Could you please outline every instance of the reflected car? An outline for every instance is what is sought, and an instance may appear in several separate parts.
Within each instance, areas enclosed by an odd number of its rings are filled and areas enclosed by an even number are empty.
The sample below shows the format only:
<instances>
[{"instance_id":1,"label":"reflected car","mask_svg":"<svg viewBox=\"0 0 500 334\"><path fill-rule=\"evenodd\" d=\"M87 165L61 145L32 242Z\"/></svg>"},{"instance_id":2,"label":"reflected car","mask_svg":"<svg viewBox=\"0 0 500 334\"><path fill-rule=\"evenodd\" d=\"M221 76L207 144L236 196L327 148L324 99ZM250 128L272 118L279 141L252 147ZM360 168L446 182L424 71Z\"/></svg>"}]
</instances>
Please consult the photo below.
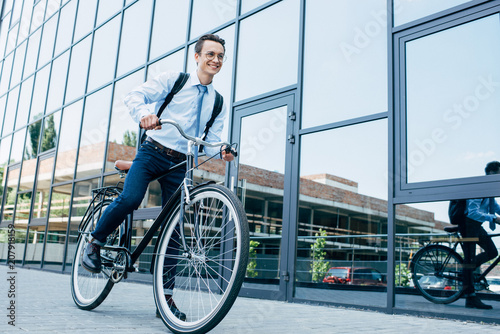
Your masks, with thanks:
<instances>
[{"instance_id":1,"label":"reflected car","mask_svg":"<svg viewBox=\"0 0 500 334\"><path fill-rule=\"evenodd\" d=\"M381 286L385 286L386 284L384 276L381 272L376 269L367 267L331 267L328 271L323 280L324 283L339 284L360 285Z\"/></svg>"},{"instance_id":2,"label":"reflected car","mask_svg":"<svg viewBox=\"0 0 500 334\"><path fill-rule=\"evenodd\" d=\"M486 278L489 285L489 289L491 292L500 293L500 277L498 276L491 276Z\"/></svg>"},{"instance_id":3,"label":"reflected car","mask_svg":"<svg viewBox=\"0 0 500 334\"><path fill-rule=\"evenodd\" d=\"M423 276L418 280L420 287L421 287L425 289L432 289L451 290L452 288L452 284L450 284L449 280L444 278L440 278L433 276Z\"/></svg>"}]
</instances>

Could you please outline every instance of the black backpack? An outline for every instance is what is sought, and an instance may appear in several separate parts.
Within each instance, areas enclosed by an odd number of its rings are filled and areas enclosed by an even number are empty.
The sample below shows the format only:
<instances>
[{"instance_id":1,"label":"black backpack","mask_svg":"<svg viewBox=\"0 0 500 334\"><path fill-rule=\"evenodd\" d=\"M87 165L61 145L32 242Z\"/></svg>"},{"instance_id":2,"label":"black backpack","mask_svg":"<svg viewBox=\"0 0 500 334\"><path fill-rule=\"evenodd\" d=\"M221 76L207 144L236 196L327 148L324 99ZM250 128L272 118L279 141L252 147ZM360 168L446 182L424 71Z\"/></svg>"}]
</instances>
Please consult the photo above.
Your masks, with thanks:
<instances>
[{"instance_id":1,"label":"black backpack","mask_svg":"<svg viewBox=\"0 0 500 334\"><path fill-rule=\"evenodd\" d=\"M168 94L165 99L158 111L157 116L159 118L169 103L170 103L176 93L177 93L181 90L187 81L189 77L188 73L181 72L176 80L172 89ZM216 91L216 96L214 106L211 117L207 123L205 127L202 139L205 139L208 134L210 128L213 124L218 115L221 113L223 104L223 98L221 94ZM141 143L145 140L147 136L145 132L142 129ZM204 146L200 146L200 153L202 150Z\"/></svg>"},{"instance_id":2,"label":"black backpack","mask_svg":"<svg viewBox=\"0 0 500 334\"><path fill-rule=\"evenodd\" d=\"M448 212L449 220L450 218L450 223L454 225L461 225L465 223L466 217L465 211L466 207L466 199L462 199L458 200L451 200L449 204Z\"/></svg>"}]
</instances>

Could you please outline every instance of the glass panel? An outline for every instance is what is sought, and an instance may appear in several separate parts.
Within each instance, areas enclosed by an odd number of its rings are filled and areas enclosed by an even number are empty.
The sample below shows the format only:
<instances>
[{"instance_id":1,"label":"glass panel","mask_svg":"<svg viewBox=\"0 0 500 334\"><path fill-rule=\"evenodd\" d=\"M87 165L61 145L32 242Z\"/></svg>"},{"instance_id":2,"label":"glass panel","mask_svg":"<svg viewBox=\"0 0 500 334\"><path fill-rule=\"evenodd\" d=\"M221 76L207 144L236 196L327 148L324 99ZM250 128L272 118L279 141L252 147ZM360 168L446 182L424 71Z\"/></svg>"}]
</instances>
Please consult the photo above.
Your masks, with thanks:
<instances>
[{"instance_id":1,"label":"glass panel","mask_svg":"<svg viewBox=\"0 0 500 334\"><path fill-rule=\"evenodd\" d=\"M18 37L20 41L21 41L28 37L28 36L30 32L31 19L31 15L33 11L33 6L34 0L25 0L24 3L23 7L23 11L20 24L19 36Z\"/></svg>"},{"instance_id":2,"label":"glass panel","mask_svg":"<svg viewBox=\"0 0 500 334\"><path fill-rule=\"evenodd\" d=\"M236 8L237 0L226 0L222 3L217 1L194 0L193 4L193 8L191 32L191 39L195 38L217 27L226 22L234 19L236 15Z\"/></svg>"},{"instance_id":3,"label":"glass panel","mask_svg":"<svg viewBox=\"0 0 500 334\"><path fill-rule=\"evenodd\" d=\"M33 264L37 264L41 263L41 259L43 250L43 246L45 234L45 221L38 223L41 225L30 225L28 232L26 246L26 252L24 260L25 265Z\"/></svg>"},{"instance_id":4,"label":"glass panel","mask_svg":"<svg viewBox=\"0 0 500 334\"><path fill-rule=\"evenodd\" d=\"M61 114L60 110L50 115L45 118L43 131L41 140L42 140L40 147L40 153L50 150L55 148L57 143L57 138L59 131L59 127Z\"/></svg>"},{"instance_id":5,"label":"glass panel","mask_svg":"<svg viewBox=\"0 0 500 334\"><path fill-rule=\"evenodd\" d=\"M158 75L163 72L168 71L183 71L184 59L184 49L182 49L175 53L161 59L150 65L148 68L147 78L148 80Z\"/></svg>"},{"instance_id":6,"label":"glass panel","mask_svg":"<svg viewBox=\"0 0 500 334\"><path fill-rule=\"evenodd\" d=\"M5 196L4 201L2 221L12 221L13 219L14 209L16 197L17 189L19 181L20 171L19 167L14 169L9 169L7 173L6 186Z\"/></svg>"},{"instance_id":7,"label":"glass panel","mask_svg":"<svg viewBox=\"0 0 500 334\"><path fill-rule=\"evenodd\" d=\"M303 136L301 140L299 214L296 270L295 297L320 301L381 307L386 306L387 240L387 180L385 176L387 168L387 122L383 120ZM328 154L318 154L318 143L328 143ZM344 285L350 285L349 290L345 289ZM366 161L370 162L368 167Z\"/></svg>"},{"instance_id":8,"label":"glass panel","mask_svg":"<svg viewBox=\"0 0 500 334\"><path fill-rule=\"evenodd\" d=\"M25 245L27 227L29 215L29 208L31 204L31 200L32 192L27 192L29 193L18 194L15 209L14 225L15 231L16 253L16 261L22 261L24 254L24 243Z\"/></svg>"},{"instance_id":9,"label":"glass panel","mask_svg":"<svg viewBox=\"0 0 500 334\"><path fill-rule=\"evenodd\" d=\"M17 45L18 25L15 25L9 32L7 40L6 50L6 54L10 53L15 47Z\"/></svg>"},{"instance_id":10,"label":"glass panel","mask_svg":"<svg viewBox=\"0 0 500 334\"><path fill-rule=\"evenodd\" d=\"M7 96L8 95L3 95L5 96L0 97L0 133L1 135L1 130L3 126L5 111Z\"/></svg>"},{"instance_id":11,"label":"glass panel","mask_svg":"<svg viewBox=\"0 0 500 334\"><path fill-rule=\"evenodd\" d=\"M52 57L55 40L56 29L57 25L57 16L53 16L52 18L43 25L43 29L38 61L38 68L40 68L48 62Z\"/></svg>"},{"instance_id":12,"label":"glass panel","mask_svg":"<svg viewBox=\"0 0 500 334\"><path fill-rule=\"evenodd\" d=\"M498 109L500 103L500 96L498 92L500 69L498 62L500 55L500 44L495 42L500 39L500 23L498 14L413 40L406 43L406 115L407 138L406 143L407 179L409 183L483 175L484 165L500 154L497 143L500 136L495 126L500 120ZM448 168L450 164L459 168Z\"/></svg>"},{"instance_id":13,"label":"glass panel","mask_svg":"<svg viewBox=\"0 0 500 334\"><path fill-rule=\"evenodd\" d=\"M12 68L13 62L13 57L14 53L11 53L10 55L6 57L4 61L3 66L2 74L0 78L0 94L4 93L9 89L9 85Z\"/></svg>"},{"instance_id":14,"label":"glass panel","mask_svg":"<svg viewBox=\"0 0 500 334\"><path fill-rule=\"evenodd\" d=\"M72 180L74 175L76 160L76 156L78 145L78 141L80 130L82 115L83 100L79 100L79 101L67 107L63 110L63 114L61 126L59 144L57 152L57 157L55 171L54 183Z\"/></svg>"},{"instance_id":15,"label":"glass panel","mask_svg":"<svg viewBox=\"0 0 500 334\"><path fill-rule=\"evenodd\" d=\"M29 126L28 127L28 135L24 151L24 159L27 160L37 158L40 137L42 121L37 121L39 122L34 123Z\"/></svg>"},{"instance_id":16,"label":"glass panel","mask_svg":"<svg viewBox=\"0 0 500 334\"><path fill-rule=\"evenodd\" d=\"M123 6L123 0L115 0L113 1L99 1L96 26L97 26L101 25L104 21L108 19L114 14L121 10Z\"/></svg>"},{"instance_id":17,"label":"glass panel","mask_svg":"<svg viewBox=\"0 0 500 334\"><path fill-rule=\"evenodd\" d=\"M77 2L78 1L74 0L67 5L62 8L60 14L58 26L57 39L55 47L55 55L57 55L61 52L66 49L71 45L73 33L73 29L75 22L75 18Z\"/></svg>"},{"instance_id":18,"label":"glass panel","mask_svg":"<svg viewBox=\"0 0 500 334\"><path fill-rule=\"evenodd\" d=\"M144 70L134 73L119 81L115 85L111 120L108 143L106 165L105 171L114 171L114 162L117 160L132 160L135 158L138 135L138 124L133 121L129 114L129 111L123 102L124 97L134 88L144 82Z\"/></svg>"},{"instance_id":19,"label":"glass panel","mask_svg":"<svg viewBox=\"0 0 500 334\"><path fill-rule=\"evenodd\" d=\"M87 91L91 91L107 82L112 80L114 77L116 62L120 24L120 16L117 16L95 32L92 52L91 65L90 69L88 87Z\"/></svg>"},{"instance_id":20,"label":"glass panel","mask_svg":"<svg viewBox=\"0 0 500 334\"><path fill-rule=\"evenodd\" d=\"M52 178L52 174L54 165L54 156L43 160L40 160L38 168L36 189L35 196L35 200L32 213L32 218L41 218L47 216L48 200Z\"/></svg>"},{"instance_id":21,"label":"glass panel","mask_svg":"<svg viewBox=\"0 0 500 334\"><path fill-rule=\"evenodd\" d=\"M79 1L77 14L76 21L74 37L74 41L78 41L84 36L90 33L94 27L94 23L96 16L97 4L97 0L87 0L83 1ZM104 2L109 2L108 0Z\"/></svg>"},{"instance_id":22,"label":"glass panel","mask_svg":"<svg viewBox=\"0 0 500 334\"><path fill-rule=\"evenodd\" d=\"M242 0L241 7L241 14L244 14L256 8L265 3L269 2L269 0Z\"/></svg>"},{"instance_id":23,"label":"glass panel","mask_svg":"<svg viewBox=\"0 0 500 334\"><path fill-rule=\"evenodd\" d=\"M106 142L106 137L108 129L109 116L109 112L111 104L111 86L109 86L91 95L86 98L84 116L82 128L79 153L78 157L77 178L98 174L102 172Z\"/></svg>"},{"instance_id":24,"label":"glass panel","mask_svg":"<svg viewBox=\"0 0 500 334\"><path fill-rule=\"evenodd\" d=\"M67 75L68 71L69 51L67 51L59 57L53 61L52 68L52 72L50 78L50 83L48 95L47 100L46 113L49 113L61 107L63 103Z\"/></svg>"},{"instance_id":25,"label":"glass panel","mask_svg":"<svg viewBox=\"0 0 500 334\"><path fill-rule=\"evenodd\" d=\"M40 27L44 20L45 10L45 6L46 2L44 1L39 1L34 7L33 11L33 15L31 23L31 32L35 31L38 27Z\"/></svg>"},{"instance_id":26,"label":"glass panel","mask_svg":"<svg viewBox=\"0 0 500 334\"><path fill-rule=\"evenodd\" d=\"M30 108L32 93L33 92L34 76L31 77L22 83L21 88L20 96L18 105L17 118L15 125L16 130L23 126L24 126L28 123L28 119Z\"/></svg>"},{"instance_id":27,"label":"glass panel","mask_svg":"<svg viewBox=\"0 0 500 334\"><path fill-rule=\"evenodd\" d=\"M10 133L13 129L16 116L16 113L19 95L19 86L18 86L9 92L6 106L5 115L3 129L3 135Z\"/></svg>"},{"instance_id":28,"label":"glass panel","mask_svg":"<svg viewBox=\"0 0 500 334\"><path fill-rule=\"evenodd\" d=\"M5 168L9 162L9 158L12 140L12 136L10 136L3 138L0 142L0 172L3 173L5 172ZM4 186L3 181L0 181L0 182L0 187ZM0 202L1 200L1 194L0 196ZM3 178L2 176L2 180L5 180Z\"/></svg>"},{"instance_id":29,"label":"glass panel","mask_svg":"<svg viewBox=\"0 0 500 334\"><path fill-rule=\"evenodd\" d=\"M24 77L31 75L35 71L38 54L40 43L41 28L35 32L35 33L31 35L28 41L28 44L26 58L24 66Z\"/></svg>"},{"instance_id":30,"label":"glass panel","mask_svg":"<svg viewBox=\"0 0 500 334\"><path fill-rule=\"evenodd\" d=\"M387 13L385 0L335 1L307 1L306 16L306 28L304 61L303 108L302 128L315 126L386 111L387 107Z\"/></svg>"},{"instance_id":31,"label":"glass panel","mask_svg":"<svg viewBox=\"0 0 500 334\"><path fill-rule=\"evenodd\" d=\"M120 49L119 53L118 62L117 76L120 76L133 69L145 63L147 59L147 54L151 22L152 8L152 0L143 0L131 6L125 11L121 35Z\"/></svg>"},{"instance_id":32,"label":"glass panel","mask_svg":"<svg viewBox=\"0 0 500 334\"><path fill-rule=\"evenodd\" d=\"M50 65L47 66L37 72L35 78L35 85L33 93L30 116L30 122L39 119L43 116L47 97L48 83L50 71Z\"/></svg>"},{"instance_id":33,"label":"glass panel","mask_svg":"<svg viewBox=\"0 0 500 334\"><path fill-rule=\"evenodd\" d=\"M471 1L469 0L442 0L438 1L426 0L421 0L417 1L411 0L398 0L393 2L394 20L394 25L396 26L416 20L427 16L450 8Z\"/></svg>"},{"instance_id":34,"label":"glass panel","mask_svg":"<svg viewBox=\"0 0 500 334\"><path fill-rule=\"evenodd\" d=\"M12 11L12 22L15 22L20 19L20 15L21 15L23 1L22 0L18 0L14 2L14 5Z\"/></svg>"},{"instance_id":35,"label":"glass panel","mask_svg":"<svg viewBox=\"0 0 500 334\"><path fill-rule=\"evenodd\" d=\"M21 130L14 133L13 142L12 146L10 159L9 163L12 164L17 163L22 161L24 151L25 143L26 128Z\"/></svg>"},{"instance_id":36,"label":"glass panel","mask_svg":"<svg viewBox=\"0 0 500 334\"><path fill-rule=\"evenodd\" d=\"M71 200L71 185L72 184L53 188L50 206L50 213L47 234L47 239L44 258L44 268L59 269L63 262L64 252L69 215L69 211ZM70 255L74 256L74 252Z\"/></svg>"},{"instance_id":37,"label":"glass panel","mask_svg":"<svg viewBox=\"0 0 500 334\"><path fill-rule=\"evenodd\" d=\"M21 79L23 72L23 67L24 63L27 44L26 42L23 42L16 50L12 73L10 86L12 87L18 84L21 80Z\"/></svg>"},{"instance_id":38,"label":"glass panel","mask_svg":"<svg viewBox=\"0 0 500 334\"><path fill-rule=\"evenodd\" d=\"M281 239L283 211L283 199L286 135L287 106L284 106L241 118L241 132L238 182L240 190L240 195L248 218L250 229L250 245L256 250L251 259L247 277L253 279L249 282L245 282L244 286L250 287L254 284L259 284L259 288L265 290L278 290L280 274L279 270L281 249ZM271 157L267 154L268 150L274 152Z\"/></svg>"},{"instance_id":39,"label":"glass panel","mask_svg":"<svg viewBox=\"0 0 500 334\"><path fill-rule=\"evenodd\" d=\"M237 67L236 100L244 99L297 83L298 55L299 29L299 0L286 0L276 4L269 8L241 21ZM255 66L256 57L253 53L258 51L265 54L267 59L259 61L259 66ZM278 58L272 55L285 55Z\"/></svg>"},{"instance_id":40,"label":"glass panel","mask_svg":"<svg viewBox=\"0 0 500 334\"><path fill-rule=\"evenodd\" d=\"M3 57L5 53L7 36L8 32L8 28L10 20L10 14L8 14L0 23L0 58L4 58Z\"/></svg>"},{"instance_id":41,"label":"glass panel","mask_svg":"<svg viewBox=\"0 0 500 334\"><path fill-rule=\"evenodd\" d=\"M66 270L71 270L73 259L75 255L76 247L76 243L78 239L78 227L88 206L92 197L92 189L99 187L99 183L98 179L89 180L80 182L75 184L73 195L72 211L71 211L69 236L67 244L66 266Z\"/></svg>"},{"instance_id":42,"label":"glass panel","mask_svg":"<svg viewBox=\"0 0 500 334\"><path fill-rule=\"evenodd\" d=\"M45 20L47 20L49 18L60 8L61 0L47 0L47 4L45 16ZM55 15L56 17L58 16L56 15Z\"/></svg>"},{"instance_id":43,"label":"glass panel","mask_svg":"<svg viewBox=\"0 0 500 334\"><path fill-rule=\"evenodd\" d=\"M88 66L91 46L91 36L89 36L72 48L71 59L68 75L68 81L66 91L65 104L77 98L81 97L85 93L85 89L87 81Z\"/></svg>"},{"instance_id":44,"label":"glass panel","mask_svg":"<svg viewBox=\"0 0 500 334\"><path fill-rule=\"evenodd\" d=\"M151 44L150 55L150 59L153 59L184 43L186 34L189 5L189 1L166 0L161 1L156 1L155 6ZM169 38L165 38L165 31L175 31L175 34L169 34Z\"/></svg>"}]
</instances>

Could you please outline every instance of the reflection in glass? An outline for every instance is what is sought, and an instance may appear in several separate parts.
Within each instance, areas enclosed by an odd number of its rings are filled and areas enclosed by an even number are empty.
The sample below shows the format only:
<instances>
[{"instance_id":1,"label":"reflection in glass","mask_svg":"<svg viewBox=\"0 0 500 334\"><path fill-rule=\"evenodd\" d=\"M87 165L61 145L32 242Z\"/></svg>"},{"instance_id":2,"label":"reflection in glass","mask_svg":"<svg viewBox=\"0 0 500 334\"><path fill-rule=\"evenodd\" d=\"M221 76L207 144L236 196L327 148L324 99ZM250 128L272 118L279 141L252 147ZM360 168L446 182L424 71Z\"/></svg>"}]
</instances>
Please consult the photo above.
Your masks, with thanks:
<instances>
[{"instance_id":1,"label":"reflection in glass","mask_svg":"<svg viewBox=\"0 0 500 334\"><path fill-rule=\"evenodd\" d=\"M24 159L27 160L37 158L40 136L41 132L42 120L32 124L28 128L28 136L26 141L26 145L24 151Z\"/></svg>"},{"instance_id":2,"label":"reflection in glass","mask_svg":"<svg viewBox=\"0 0 500 334\"><path fill-rule=\"evenodd\" d=\"M20 244L24 245L26 237L26 232L28 223L29 215L29 209L31 204L32 192L26 192L17 195L14 222L15 236L15 240L16 244ZM18 249L16 246L16 260L22 261L24 254L24 247L20 246Z\"/></svg>"},{"instance_id":3,"label":"reflection in glass","mask_svg":"<svg viewBox=\"0 0 500 334\"><path fill-rule=\"evenodd\" d=\"M61 9L60 14L58 26L57 38L56 42L54 55L58 55L58 54L66 49L71 45L76 11L77 1L73 0L69 4L65 6Z\"/></svg>"},{"instance_id":4,"label":"reflection in glass","mask_svg":"<svg viewBox=\"0 0 500 334\"><path fill-rule=\"evenodd\" d=\"M73 178L76 161L76 156L78 145L78 140L80 131L80 127L82 116L82 111L83 101L79 99L79 101L63 109L63 113L60 134L59 145L57 151L57 157L55 170L54 183L72 180Z\"/></svg>"},{"instance_id":5,"label":"reflection in glass","mask_svg":"<svg viewBox=\"0 0 500 334\"><path fill-rule=\"evenodd\" d=\"M67 242L66 270L70 270L75 255L76 247L76 243L78 239L78 227L89 204L92 197L92 189L99 187L99 182L97 178L76 183L74 187L73 196L73 201L70 220L68 241Z\"/></svg>"},{"instance_id":6,"label":"reflection in glass","mask_svg":"<svg viewBox=\"0 0 500 334\"><path fill-rule=\"evenodd\" d=\"M55 15L45 23L44 22L42 35L41 44L39 52L38 64L38 68L41 68L43 66L52 58L57 24L57 15Z\"/></svg>"},{"instance_id":7,"label":"reflection in glass","mask_svg":"<svg viewBox=\"0 0 500 334\"><path fill-rule=\"evenodd\" d=\"M114 171L114 162L117 160L133 160L135 156L138 137L138 124L135 123L130 116L128 108L124 105L123 100L126 95L134 88L144 82L144 71L142 70L134 73L119 81L115 85L115 89L113 99L113 103L107 151L106 166L105 171Z\"/></svg>"},{"instance_id":8,"label":"reflection in glass","mask_svg":"<svg viewBox=\"0 0 500 334\"><path fill-rule=\"evenodd\" d=\"M119 15L95 31L93 44L90 70L87 91L91 91L113 79L115 71L117 53L119 32L121 20L121 16Z\"/></svg>"},{"instance_id":9,"label":"reflection in glass","mask_svg":"<svg viewBox=\"0 0 500 334\"><path fill-rule=\"evenodd\" d=\"M13 219L14 209L16 197L17 189L19 181L20 171L19 167L15 168L7 170L4 202L2 218L3 221L12 221Z\"/></svg>"},{"instance_id":10,"label":"reflection in glass","mask_svg":"<svg viewBox=\"0 0 500 334\"><path fill-rule=\"evenodd\" d=\"M118 60L117 76L120 76L133 69L141 65L146 61L151 23L151 16L152 0L143 0L131 6L125 11L124 16L121 34L120 48Z\"/></svg>"},{"instance_id":11,"label":"reflection in glass","mask_svg":"<svg viewBox=\"0 0 500 334\"><path fill-rule=\"evenodd\" d=\"M250 244L254 250L250 266L247 270L247 276L254 283L266 284L264 289L276 290L280 277L281 236L283 224L283 200L286 133L287 107L284 106L242 118L241 123L240 155L238 181L239 195L243 202L249 223L250 233Z\"/></svg>"},{"instance_id":12,"label":"reflection in glass","mask_svg":"<svg viewBox=\"0 0 500 334\"><path fill-rule=\"evenodd\" d=\"M65 102L66 103L70 102L84 94L87 81L88 66L91 46L91 35L73 47L71 54L71 59L68 74L68 79L66 91Z\"/></svg>"},{"instance_id":13,"label":"reflection in glass","mask_svg":"<svg viewBox=\"0 0 500 334\"><path fill-rule=\"evenodd\" d=\"M27 125L30 109L31 99L32 95L34 80L34 75L29 78L21 84L21 89L18 106L17 117L15 125L16 130L23 126Z\"/></svg>"},{"instance_id":14,"label":"reflection in glass","mask_svg":"<svg viewBox=\"0 0 500 334\"><path fill-rule=\"evenodd\" d=\"M42 29L39 29L29 37L27 50L26 57L24 65L24 77L31 75L35 71L36 65L40 43L40 37Z\"/></svg>"},{"instance_id":15,"label":"reflection in glass","mask_svg":"<svg viewBox=\"0 0 500 334\"><path fill-rule=\"evenodd\" d=\"M417 1L411 0L399 0L397 1L393 1L394 23L394 27L415 20L450 8L470 1L472 0L442 0L438 1L428 0L421 0Z\"/></svg>"},{"instance_id":16,"label":"reflection in glass","mask_svg":"<svg viewBox=\"0 0 500 334\"><path fill-rule=\"evenodd\" d=\"M153 28L151 40L150 59L153 59L184 43L186 34L189 4L189 1L166 0L161 1L156 1L153 22ZM165 38L165 31L175 31L175 34L169 34L169 38Z\"/></svg>"},{"instance_id":17,"label":"reflection in glass","mask_svg":"<svg viewBox=\"0 0 500 334\"><path fill-rule=\"evenodd\" d=\"M20 90L18 85L17 87L10 91L8 95L5 113L4 123L3 130L3 135L10 133L13 129L16 116L17 107L18 107L19 90Z\"/></svg>"},{"instance_id":18,"label":"reflection in glass","mask_svg":"<svg viewBox=\"0 0 500 334\"><path fill-rule=\"evenodd\" d=\"M192 24L191 29L190 38L193 39L214 28L217 27L226 22L234 19L236 15L236 0L228 0L224 1L224 4L214 1L194 0L193 5L193 11L191 23Z\"/></svg>"},{"instance_id":19,"label":"reflection in glass","mask_svg":"<svg viewBox=\"0 0 500 334\"><path fill-rule=\"evenodd\" d=\"M299 28L299 0L286 0L276 4L269 8L241 21L237 67L236 100L241 100L271 91L297 83ZM257 58L256 52L260 54ZM278 57L272 55L283 55Z\"/></svg>"},{"instance_id":20,"label":"reflection in glass","mask_svg":"<svg viewBox=\"0 0 500 334\"><path fill-rule=\"evenodd\" d=\"M303 136L301 140L299 213L295 297L348 304L366 305L382 307L386 305L387 241L387 180L385 176L387 160L387 121L377 121L359 125L331 130ZM346 285L363 292L365 286L370 286L370 292L356 293L341 288ZM318 147L328 146L328 154L319 154Z\"/></svg>"},{"instance_id":21,"label":"reflection in glass","mask_svg":"<svg viewBox=\"0 0 500 334\"><path fill-rule=\"evenodd\" d=\"M303 112L302 127L305 128L387 111L387 42L386 25L387 13L385 0L335 1L322 0L324 1L308 1L306 5L305 50L304 57Z\"/></svg>"},{"instance_id":22,"label":"reflection in glass","mask_svg":"<svg viewBox=\"0 0 500 334\"><path fill-rule=\"evenodd\" d=\"M23 129L14 133L12 149L11 150L11 155L9 163L12 164L16 163L21 162L23 157L25 145L25 142L26 128Z\"/></svg>"},{"instance_id":23,"label":"reflection in glass","mask_svg":"<svg viewBox=\"0 0 500 334\"><path fill-rule=\"evenodd\" d=\"M59 186L52 189L52 194L50 206L50 214L47 231L47 240L44 258L44 267L56 268L60 268L63 262L65 241L66 241L66 233L68 224L72 185Z\"/></svg>"},{"instance_id":24,"label":"reflection in glass","mask_svg":"<svg viewBox=\"0 0 500 334\"><path fill-rule=\"evenodd\" d=\"M91 95L86 98L83 122L80 142L80 146L78 155L77 178L98 174L102 172L106 142L106 136L108 131L109 115L111 100L111 85Z\"/></svg>"},{"instance_id":25,"label":"reflection in glass","mask_svg":"<svg viewBox=\"0 0 500 334\"><path fill-rule=\"evenodd\" d=\"M50 83L48 95L47 100L46 113L49 113L53 111L62 106L66 83L66 79L68 71L69 51L68 51L53 61L52 68L52 72L50 78Z\"/></svg>"},{"instance_id":26,"label":"reflection in glass","mask_svg":"<svg viewBox=\"0 0 500 334\"><path fill-rule=\"evenodd\" d=\"M32 101L30 115L30 122L40 119L44 113L47 95L48 82L49 78L50 70L50 65L47 66L37 72L35 78L35 84Z\"/></svg>"},{"instance_id":27,"label":"reflection in glass","mask_svg":"<svg viewBox=\"0 0 500 334\"><path fill-rule=\"evenodd\" d=\"M147 80L153 78L163 72L168 71L183 71L184 57L184 48L175 53L161 59L152 64L148 67Z\"/></svg>"},{"instance_id":28,"label":"reflection in glass","mask_svg":"<svg viewBox=\"0 0 500 334\"><path fill-rule=\"evenodd\" d=\"M75 42L79 40L84 36L90 33L94 26L95 17L97 8L97 0L87 0L85 1L78 1L78 8L74 36L74 40ZM109 1L102 1L105 2L111 2Z\"/></svg>"},{"instance_id":29,"label":"reflection in glass","mask_svg":"<svg viewBox=\"0 0 500 334\"><path fill-rule=\"evenodd\" d=\"M12 87L16 85L20 82L23 72L23 68L25 57L27 43L25 42L24 42L16 49L11 78L10 86Z\"/></svg>"},{"instance_id":30,"label":"reflection in glass","mask_svg":"<svg viewBox=\"0 0 500 334\"><path fill-rule=\"evenodd\" d=\"M35 201L33 206L32 217L35 218L47 217L48 200L52 178L52 174L54 163L54 156L46 159L40 160L38 168L36 189L35 196Z\"/></svg>"},{"instance_id":31,"label":"reflection in glass","mask_svg":"<svg viewBox=\"0 0 500 334\"><path fill-rule=\"evenodd\" d=\"M44 123L41 141L40 151L41 153L55 148L57 143L57 137L59 132L60 116L61 118L60 111L58 111L50 115L45 118Z\"/></svg>"},{"instance_id":32,"label":"reflection in glass","mask_svg":"<svg viewBox=\"0 0 500 334\"><path fill-rule=\"evenodd\" d=\"M406 142L407 182L412 183L483 175L486 163L492 160L498 160L499 152L497 143L500 138L496 125L500 122L498 84L500 77L500 67L497 62L500 57L500 44L492 41L500 40L500 21L498 14L406 42L406 119L407 137Z\"/></svg>"}]
</instances>

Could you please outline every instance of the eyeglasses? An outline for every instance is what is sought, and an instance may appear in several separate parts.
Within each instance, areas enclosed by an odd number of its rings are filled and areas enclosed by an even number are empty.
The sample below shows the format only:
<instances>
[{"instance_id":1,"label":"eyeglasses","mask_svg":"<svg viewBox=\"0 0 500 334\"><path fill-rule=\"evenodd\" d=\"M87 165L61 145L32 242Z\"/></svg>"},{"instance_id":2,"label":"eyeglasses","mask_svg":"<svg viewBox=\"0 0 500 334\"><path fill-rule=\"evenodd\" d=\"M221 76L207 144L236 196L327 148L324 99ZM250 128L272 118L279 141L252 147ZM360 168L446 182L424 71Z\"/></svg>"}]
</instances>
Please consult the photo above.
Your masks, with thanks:
<instances>
[{"instance_id":1,"label":"eyeglasses","mask_svg":"<svg viewBox=\"0 0 500 334\"><path fill-rule=\"evenodd\" d=\"M212 60L217 56L218 60L222 63L226 61L227 60L227 56L224 54L218 54L216 55L214 52L206 52L204 54L208 60Z\"/></svg>"}]
</instances>

